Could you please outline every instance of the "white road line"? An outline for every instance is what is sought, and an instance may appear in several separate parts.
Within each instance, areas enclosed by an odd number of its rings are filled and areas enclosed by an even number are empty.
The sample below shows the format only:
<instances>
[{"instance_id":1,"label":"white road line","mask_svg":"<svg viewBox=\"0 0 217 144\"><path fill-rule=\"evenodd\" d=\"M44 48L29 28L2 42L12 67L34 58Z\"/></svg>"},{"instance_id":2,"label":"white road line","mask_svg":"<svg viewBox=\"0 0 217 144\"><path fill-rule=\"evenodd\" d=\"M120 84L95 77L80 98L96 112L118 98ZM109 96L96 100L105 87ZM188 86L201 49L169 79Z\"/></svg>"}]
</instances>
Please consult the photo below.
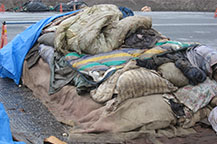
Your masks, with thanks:
<instances>
[{"instance_id":1,"label":"white road line","mask_svg":"<svg viewBox=\"0 0 217 144\"><path fill-rule=\"evenodd\" d=\"M195 23L182 23L178 24L153 24L153 26L217 26L217 23L201 23L203 24Z\"/></svg>"}]
</instances>

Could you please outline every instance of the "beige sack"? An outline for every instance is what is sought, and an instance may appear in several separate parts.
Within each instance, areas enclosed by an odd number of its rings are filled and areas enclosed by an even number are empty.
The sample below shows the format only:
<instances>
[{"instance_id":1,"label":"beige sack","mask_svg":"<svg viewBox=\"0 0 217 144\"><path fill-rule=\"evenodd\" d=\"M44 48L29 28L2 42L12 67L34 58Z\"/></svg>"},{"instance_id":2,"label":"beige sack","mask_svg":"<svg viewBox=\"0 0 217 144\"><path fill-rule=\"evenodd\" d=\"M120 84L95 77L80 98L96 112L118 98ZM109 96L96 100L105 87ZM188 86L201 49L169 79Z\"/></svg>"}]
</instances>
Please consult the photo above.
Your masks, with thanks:
<instances>
[{"instance_id":1,"label":"beige sack","mask_svg":"<svg viewBox=\"0 0 217 144\"><path fill-rule=\"evenodd\" d=\"M118 103L120 103L125 100L130 98L134 98L142 96L147 96L145 95L164 93L172 92L178 89L174 85L167 80L159 76L157 72L156 71L152 71L144 68L137 68L139 69L130 70L128 71L123 73L119 78L116 85L115 93L117 93L117 97Z\"/></svg>"},{"instance_id":2,"label":"beige sack","mask_svg":"<svg viewBox=\"0 0 217 144\"><path fill-rule=\"evenodd\" d=\"M189 84L189 81L188 80L180 70L176 67L174 63L170 62L168 63L162 64L162 65L158 67L158 71L162 76L163 77L168 80L176 86L179 87L181 87Z\"/></svg>"}]
</instances>

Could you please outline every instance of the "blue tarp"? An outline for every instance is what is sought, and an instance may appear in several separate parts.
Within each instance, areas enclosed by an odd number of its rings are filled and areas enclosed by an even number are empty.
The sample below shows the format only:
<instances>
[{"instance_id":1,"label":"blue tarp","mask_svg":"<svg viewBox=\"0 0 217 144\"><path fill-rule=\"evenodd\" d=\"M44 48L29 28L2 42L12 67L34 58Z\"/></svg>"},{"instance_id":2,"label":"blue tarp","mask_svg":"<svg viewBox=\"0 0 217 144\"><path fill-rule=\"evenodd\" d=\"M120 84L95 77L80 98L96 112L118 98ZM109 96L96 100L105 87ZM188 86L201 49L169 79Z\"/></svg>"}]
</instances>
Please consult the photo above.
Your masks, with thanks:
<instances>
[{"instance_id":1,"label":"blue tarp","mask_svg":"<svg viewBox=\"0 0 217 144\"><path fill-rule=\"evenodd\" d=\"M16 36L13 40L1 49L0 50L0 77L5 78L7 77L13 79L17 85L18 84L19 84L22 71L23 63L26 55L30 49L34 44L38 38L44 26L45 26L53 20L59 17L77 12L78 10L76 11L74 11L58 15L49 17L50 18L44 19L42 20L33 25L32 25L24 31Z\"/></svg>"},{"instance_id":2,"label":"blue tarp","mask_svg":"<svg viewBox=\"0 0 217 144\"><path fill-rule=\"evenodd\" d=\"M0 103L0 144L26 144L23 142L14 142L12 138L12 135L10 130L10 126L9 119L5 111L4 107L2 103Z\"/></svg>"}]
</instances>

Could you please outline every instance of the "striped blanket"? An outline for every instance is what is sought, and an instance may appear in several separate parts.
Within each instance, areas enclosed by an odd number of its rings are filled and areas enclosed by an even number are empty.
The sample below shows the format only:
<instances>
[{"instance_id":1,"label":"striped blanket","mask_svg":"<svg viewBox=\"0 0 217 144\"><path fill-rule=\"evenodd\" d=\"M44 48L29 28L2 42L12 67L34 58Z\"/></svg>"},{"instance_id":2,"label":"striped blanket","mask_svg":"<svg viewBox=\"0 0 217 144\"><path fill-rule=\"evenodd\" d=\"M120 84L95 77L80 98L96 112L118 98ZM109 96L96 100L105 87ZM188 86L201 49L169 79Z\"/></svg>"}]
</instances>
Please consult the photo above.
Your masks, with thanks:
<instances>
[{"instance_id":1,"label":"striped blanket","mask_svg":"<svg viewBox=\"0 0 217 144\"><path fill-rule=\"evenodd\" d=\"M145 58L149 58L156 54L159 54L167 51L168 50L167 45L174 47L176 46L176 49L182 48L182 47L190 45L189 43L184 43L173 41L163 41L165 42L160 42L156 43L156 46L151 49L140 49L124 48L116 50L114 50L110 52L102 53L94 55L91 55L79 54L75 52L69 53L65 56L65 58L70 64L73 68L75 68L80 71L106 71L112 67L120 68L130 60L139 58L141 59Z\"/></svg>"},{"instance_id":2,"label":"striped blanket","mask_svg":"<svg viewBox=\"0 0 217 144\"><path fill-rule=\"evenodd\" d=\"M77 69L80 71L106 71L112 67L118 67L116 66L122 67L122 65L126 63L131 59L135 59L147 50L135 49L122 49L120 50L116 50L109 52L99 54L91 56L92 55L80 55L74 52L66 55L65 58L68 61L72 67Z\"/></svg>"}]
</instances>

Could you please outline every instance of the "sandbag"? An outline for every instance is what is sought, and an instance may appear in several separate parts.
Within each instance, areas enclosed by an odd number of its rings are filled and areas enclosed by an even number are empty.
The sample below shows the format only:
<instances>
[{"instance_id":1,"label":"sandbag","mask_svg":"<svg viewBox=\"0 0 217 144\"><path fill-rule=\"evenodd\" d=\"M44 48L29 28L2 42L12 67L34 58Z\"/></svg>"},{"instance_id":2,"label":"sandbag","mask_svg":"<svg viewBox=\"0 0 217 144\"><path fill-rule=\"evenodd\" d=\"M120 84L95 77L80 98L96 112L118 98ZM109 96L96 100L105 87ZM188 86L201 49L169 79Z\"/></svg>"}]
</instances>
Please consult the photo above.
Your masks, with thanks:
<instances>
[{"instance_id":1,"label":"sandbag","mask_svg":"<svg viewBox=\"0 0 217 144\"><path fill-rule=\"evenodd\" d=\"M142 68L137 68L139 69L130 70L128 71L123 73L119 78L117 82L115 91L117 94L118 103L120 103L127 99L132 98L134 98L148 95L153 94L165 93L172 92L178 89L171 83L167 80L159 76L157 72Z\"/></svg>"},{"instance_id":2,"label":"sandbag","mask_svg":"<svg viewBox=\"0 0 217 144\"><path fill-rule=\"evenodd\" d=\"M188 80L183 74L175 65L174 63L171 62L163 64L157 68L159 74L160 73L162 76L163 77L168 80L173 84L178 87L181 87L189 84Z\"/></svg>"},{"instance_id":3,"label":"sandbag","mask_svg":"<svg viewBox=\"0 0 217 144\"><path fill-rule=\"evenodd\" d=\"M53 32L48 32L50 33L46 33L42 35L38 38L38 42L42 44L43 44L54 47L54 45L55 33Z\"/></svg>"}]
</instances>

